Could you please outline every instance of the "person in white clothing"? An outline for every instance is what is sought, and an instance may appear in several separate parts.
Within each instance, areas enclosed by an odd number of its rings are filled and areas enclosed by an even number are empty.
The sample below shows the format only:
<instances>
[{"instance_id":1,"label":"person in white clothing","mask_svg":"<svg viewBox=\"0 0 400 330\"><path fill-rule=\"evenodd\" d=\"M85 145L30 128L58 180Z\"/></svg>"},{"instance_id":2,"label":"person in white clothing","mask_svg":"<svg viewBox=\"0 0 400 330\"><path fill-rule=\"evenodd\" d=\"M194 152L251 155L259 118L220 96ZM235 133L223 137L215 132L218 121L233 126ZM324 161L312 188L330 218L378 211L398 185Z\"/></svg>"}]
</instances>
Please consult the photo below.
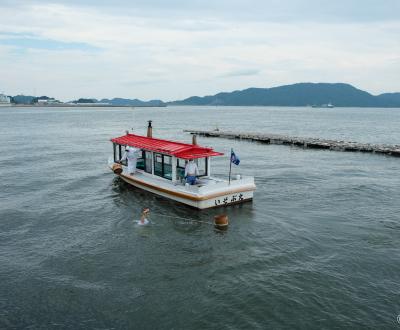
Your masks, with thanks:
<instances>
[{"instance_id":1,"label":"person in white clothing","mask_svg":"<svg viewBox=\"0 0 400 330\"><path fill-rule=\"evenodd\" d=\"M186 164L185 169L185 174L186 182L190 184L191 185L195 185L196 183L196 176L200 175L199 174L199 171L197 166L193 159L190 159L188 163Z\"/></svg>"},{"instance_id":2,"label":"person in white clothing","mask_svg":"<svg viewBox=\"0 0 400 330\"><path fill-rule=\"evenodd\" d=\"M138 153L140 149L134 148L135 147L126 146L125 152L121 160L122 161L127 160L128 162L128 172L131 176L132 175L134 174L136 170L136 166L138 157Z\"/></svg>"}]
</instances>

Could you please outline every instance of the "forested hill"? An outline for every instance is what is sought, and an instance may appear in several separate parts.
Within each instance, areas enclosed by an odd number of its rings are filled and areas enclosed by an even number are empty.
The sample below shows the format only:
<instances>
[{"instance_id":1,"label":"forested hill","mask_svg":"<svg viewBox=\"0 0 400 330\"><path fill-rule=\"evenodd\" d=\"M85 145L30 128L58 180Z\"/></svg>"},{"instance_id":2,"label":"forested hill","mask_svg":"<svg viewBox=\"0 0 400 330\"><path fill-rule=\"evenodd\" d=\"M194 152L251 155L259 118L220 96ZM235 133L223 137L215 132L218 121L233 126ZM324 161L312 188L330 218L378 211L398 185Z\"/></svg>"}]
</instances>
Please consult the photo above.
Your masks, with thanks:
<instances>
[{"instance_id":1,"label":"forested hill","mask_svg":"<svg viewBox=\"0 0 400 330\"><path fill-rule=\"evenodd\" d=\"M170 105L210 105L233 106L303 106L314 105L318 106L330 103L337 107L400 107L400 93L387 93L376 96L356 88L352 85L341 83L296 83L298 84L288 85L270 88L251 88L239 91L219 93L215 95L201 97L193 96L183 100L169 102Z\"/></svg>"}]
</instances>

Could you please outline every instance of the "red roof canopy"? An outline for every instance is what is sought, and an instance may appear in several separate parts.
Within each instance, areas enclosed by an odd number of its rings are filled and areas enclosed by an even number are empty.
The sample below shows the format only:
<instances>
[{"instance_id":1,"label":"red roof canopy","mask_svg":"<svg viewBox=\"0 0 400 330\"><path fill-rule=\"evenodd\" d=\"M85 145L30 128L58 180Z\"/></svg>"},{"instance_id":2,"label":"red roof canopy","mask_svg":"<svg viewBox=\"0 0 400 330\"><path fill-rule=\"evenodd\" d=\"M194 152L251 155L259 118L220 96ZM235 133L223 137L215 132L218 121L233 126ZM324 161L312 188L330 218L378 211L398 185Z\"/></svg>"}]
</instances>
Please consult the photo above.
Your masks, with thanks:
<instances>
[{"instance_id":1,"label":"red roof canopy","mask_svg":"<svg viewBox=\"0 0 400 330\"><path fill-rule=\"evenodd\" d=\"M174 156L178 158L187 159L192 159L223 155L223 153L217 152L211 148L198 146L198 145L189 144L160 139L152 138L147 137L133 134L128 134L123 136L111 139L112 142L118 144L123 145L127 145L138 148L152 151Z\"/></svg>"}]
</instances>

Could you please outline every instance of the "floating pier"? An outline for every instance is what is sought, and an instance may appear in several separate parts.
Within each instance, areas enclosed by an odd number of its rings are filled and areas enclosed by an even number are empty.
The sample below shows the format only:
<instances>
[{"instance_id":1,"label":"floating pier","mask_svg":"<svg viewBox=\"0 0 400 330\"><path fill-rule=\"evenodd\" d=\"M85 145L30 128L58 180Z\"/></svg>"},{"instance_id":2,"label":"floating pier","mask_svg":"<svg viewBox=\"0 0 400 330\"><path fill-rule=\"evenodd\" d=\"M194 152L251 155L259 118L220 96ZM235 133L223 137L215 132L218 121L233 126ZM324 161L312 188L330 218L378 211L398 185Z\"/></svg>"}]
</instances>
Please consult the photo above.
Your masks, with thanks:
<instances>
[{"instance_id":1,"label":"floating pier","mask_svg":"<svg viewBox=\"0 0 400 330\"><path fill-rule=\"evenodd\" d=\"M295 146L304 148L333 150L337 151L356 152L360 152L381 154L391 156L400 157L400 145L376 144L351 142L347 141L322 139L318 138L314 138L294 137L283 135L263 133L253 133L237 132L214 130L183 130L193 135L194 135L232 139L238 139L254 141L262 143L271 144Z\"/></svg>"}]
</instances>

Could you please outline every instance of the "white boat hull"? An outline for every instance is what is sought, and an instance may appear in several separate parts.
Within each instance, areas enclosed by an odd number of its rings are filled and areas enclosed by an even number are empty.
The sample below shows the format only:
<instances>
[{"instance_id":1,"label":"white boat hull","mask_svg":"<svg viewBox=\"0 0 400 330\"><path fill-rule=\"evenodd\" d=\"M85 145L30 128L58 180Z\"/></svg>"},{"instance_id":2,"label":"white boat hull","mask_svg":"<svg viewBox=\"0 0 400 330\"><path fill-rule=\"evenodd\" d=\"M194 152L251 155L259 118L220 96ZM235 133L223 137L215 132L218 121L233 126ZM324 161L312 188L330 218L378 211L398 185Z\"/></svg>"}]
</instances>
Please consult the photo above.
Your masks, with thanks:
<instances>
[{"instance_id":1,"label":"white boat hull","mask_svg":"<svg viewBox=\"0 0 400 330\"><path fill-rule=\"evenodd\" d=\"M253 197L253 192L256 186L252 186L228 190L217 193L212 193L200 196L193 196L181 194L171 190L161 189L144 184L141 183L136 180L132 180L132 177L122 174L119 176L126 182L136 187L153 193L199 209L203 209L226 206L251 201Z\"/></svg>"},{"instance_id":2,"label":"white boat hull","mask_svg":"<svg viewBox=\"0 0 400 330\"><path fill-rule=\"evenodd\" d=\"M158 195L190 206L199 209L203 209L226 206L251 201L253 197L253 193L255 189L254 178L250 177L232 180L230 184L227 181L215 178L204 178L200 180L200 184L193 186L178 184L174 184L169 180L158 178L139 170L133 175L127 174L125 169L119 176L126 182L136 187ZM113 164L109 164L111 168Z\"/></svg>"}]
</instances>

